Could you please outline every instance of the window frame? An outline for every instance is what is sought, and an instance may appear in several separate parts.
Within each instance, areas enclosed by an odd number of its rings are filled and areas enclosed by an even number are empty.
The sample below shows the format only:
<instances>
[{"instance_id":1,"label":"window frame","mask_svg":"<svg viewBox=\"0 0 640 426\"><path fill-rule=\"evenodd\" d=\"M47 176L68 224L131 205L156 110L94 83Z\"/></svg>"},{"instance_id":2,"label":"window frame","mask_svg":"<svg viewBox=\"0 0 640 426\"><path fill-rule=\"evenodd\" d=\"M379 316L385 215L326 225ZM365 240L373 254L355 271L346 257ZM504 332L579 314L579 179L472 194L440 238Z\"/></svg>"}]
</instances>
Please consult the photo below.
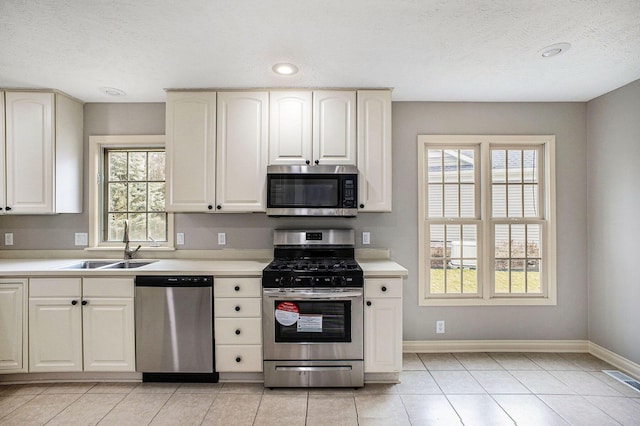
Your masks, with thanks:
<instances>
[{"instance_id":1,"label":"window frame","mask_svg":"<svg viewBox=\"0 0 640 426\"><path fill-rule=\"evenodd\" d=\"M555 135L418 135L418 234L419 243L418 252L419 306L483 306L518 305L529 306L557 304L556 242L555 143ZM430 258L429 225L439 222L455 224L470 219L449 220L445 218L429 219L427 201L428 149L459 149L478 146L480 155L476 162L480 169L479 191L481 196L476 201L480 209L479 223L477 232L478 294L464 295L460 294L430 295L429 270L427 263ZM491 148L523 149L541 146L542 154L539 164L540 195L538 202L541 206L539 218L492 218ZM541 223L542 269L540 273L542 292L538 294L506 293L495 293L494 276L495 251L493 247L494 223Z\"/></svg>"},{"instance_id":2,"label":"window frame","mask_svg":"<svg viewBox=\"0 0 640 426\"><path fill-rule=\"evenodd\" d=\"M166 150L164 135L110 135L106 136L89 136L89 244L86 250L124 250L124 242L111 242L103 241L104 230L102 218L104 214L103 207L104 192L103 188L104 178L104 155L105 149L148 149L162 148ZM136 246L141 244L143 251L152 251L175 250L174 241L174 214L165 210L167 214L167 241L157 242L135 242Z\"/></svg>"}]
</instances>

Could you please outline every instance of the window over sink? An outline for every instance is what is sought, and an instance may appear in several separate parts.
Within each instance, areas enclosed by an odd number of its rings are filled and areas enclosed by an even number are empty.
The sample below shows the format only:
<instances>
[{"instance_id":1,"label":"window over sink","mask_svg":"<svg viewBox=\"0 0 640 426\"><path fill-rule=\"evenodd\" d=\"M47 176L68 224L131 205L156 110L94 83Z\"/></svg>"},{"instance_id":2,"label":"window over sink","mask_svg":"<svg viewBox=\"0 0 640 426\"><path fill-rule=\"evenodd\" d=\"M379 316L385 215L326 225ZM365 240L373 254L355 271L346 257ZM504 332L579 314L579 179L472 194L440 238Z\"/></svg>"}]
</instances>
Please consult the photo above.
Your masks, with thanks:
<instances>
[{"instance_id":1,"label":"window over sink","mask_svg":"<svg viewBox=\"0 0 640 426\"><path fill-rule=\"evenodd\" d=\"M91 248L123 248L124 224L127 219L129 226L129 241L142 245L143 249L160 249L173 248L173 215L165 211L165 159L164 136L117 135L119 136L90 136L90 176L96 177L90 184L90 227L89 244Z\"/></svg>"}]
</instances>

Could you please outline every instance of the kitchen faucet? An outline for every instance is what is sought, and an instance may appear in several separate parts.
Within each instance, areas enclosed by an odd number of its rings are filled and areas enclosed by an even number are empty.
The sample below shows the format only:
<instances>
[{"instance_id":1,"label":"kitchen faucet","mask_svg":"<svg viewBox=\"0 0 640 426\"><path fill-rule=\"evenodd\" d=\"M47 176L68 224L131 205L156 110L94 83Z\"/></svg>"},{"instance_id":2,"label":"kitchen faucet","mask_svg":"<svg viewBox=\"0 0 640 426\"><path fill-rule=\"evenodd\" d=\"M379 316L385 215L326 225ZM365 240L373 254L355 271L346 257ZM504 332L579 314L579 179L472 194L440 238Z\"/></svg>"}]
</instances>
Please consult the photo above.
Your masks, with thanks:
<instances>
[{"instance_id":1,"label":"kitchen faucet","mask_svg":"<svg viewBox=\"0 0 640 426\"><path fill-rule=\"evenodd\" d=\"M139 245L136 249L132 250L130 249L129 244L129 225L128 220L124 220L124 237L123 242L125 243L124 254L124 261L133 259L135 255L141 247L141 245Z\"/></svg>"}]
</instances>

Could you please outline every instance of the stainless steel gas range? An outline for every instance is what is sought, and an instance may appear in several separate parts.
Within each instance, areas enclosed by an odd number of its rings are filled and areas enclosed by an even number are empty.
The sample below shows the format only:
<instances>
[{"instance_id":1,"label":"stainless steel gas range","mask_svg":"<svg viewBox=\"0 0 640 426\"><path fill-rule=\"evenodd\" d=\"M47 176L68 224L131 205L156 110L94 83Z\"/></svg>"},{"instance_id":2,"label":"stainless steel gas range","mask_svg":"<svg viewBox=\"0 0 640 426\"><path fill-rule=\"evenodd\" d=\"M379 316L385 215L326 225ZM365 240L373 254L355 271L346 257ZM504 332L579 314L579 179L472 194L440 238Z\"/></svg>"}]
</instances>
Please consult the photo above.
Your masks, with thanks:
<instances>
[{"instance_id":1,"label":"stainless steel gas range","mask_svg":"<svg viewBox=\"0 0 640 426\"><path fill-rule=\"evenodd\" d=\"M363 271L354 259L355 236L353 230L342 229L338 230L275 230L274 235L274 260L263 270L263 322L265 387L360 387L364 384L363 361Z\"/></svg>"}]
</instances>

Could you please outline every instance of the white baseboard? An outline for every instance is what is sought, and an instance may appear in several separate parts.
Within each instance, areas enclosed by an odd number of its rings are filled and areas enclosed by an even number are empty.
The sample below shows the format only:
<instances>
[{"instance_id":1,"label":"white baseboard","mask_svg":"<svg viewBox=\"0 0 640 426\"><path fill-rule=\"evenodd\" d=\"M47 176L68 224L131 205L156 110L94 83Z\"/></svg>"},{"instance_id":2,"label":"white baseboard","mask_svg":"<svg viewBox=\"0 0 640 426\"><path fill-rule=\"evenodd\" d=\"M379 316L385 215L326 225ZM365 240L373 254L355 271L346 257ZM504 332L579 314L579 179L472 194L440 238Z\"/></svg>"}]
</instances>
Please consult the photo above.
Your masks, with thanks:
<instances>
[{"instance_id":1,"label":"white baseboard","mask_svg":"<svg viewBox=\"0 0 640 426\"><path fill-rule=\"evenodd\" d=\"M446 341L407 341L403 342L403 352L427 353L450 352L578 352L589 352L589 341L583 340L452 340Z\"/></svg>"},{"instance_id":2,"label":"white baseboard","mask_svg":"<svg viewBox=\"0 0 640 426\"><path fill-rule=\"evenodd\" d=\"M617 354L607 349L592 342L589 342L589 353L616 367L622 371L630 375L636 379L640 380L640 365Z\"/></svg>"}]
</instances>

